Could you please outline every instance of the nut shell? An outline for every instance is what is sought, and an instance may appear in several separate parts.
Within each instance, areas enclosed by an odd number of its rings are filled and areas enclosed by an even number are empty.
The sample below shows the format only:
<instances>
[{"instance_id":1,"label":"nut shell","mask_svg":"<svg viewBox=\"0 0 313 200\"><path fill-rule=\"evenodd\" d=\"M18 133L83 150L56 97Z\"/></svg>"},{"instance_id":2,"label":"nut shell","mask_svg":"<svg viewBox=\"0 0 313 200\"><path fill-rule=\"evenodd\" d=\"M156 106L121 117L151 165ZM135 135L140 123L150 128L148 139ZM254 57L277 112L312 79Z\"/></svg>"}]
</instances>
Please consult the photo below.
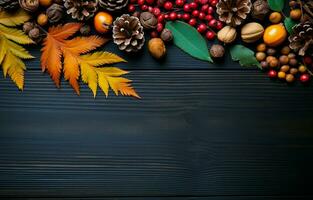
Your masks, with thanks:
<instances>
[{"instance_id":1,"label":"nut shell","mask_svg":"<svg viewBox=\"0 0 313 200\"><path fill-rule=\"evenodd\" d=\"M148 49L150 53L154 58L159 59L163 58L166 54L166 48L164 43L162 39L160 38L153 38L149 40L148 45Z\"/></svg>"},{"instance_id":2,"label":"nut shell","mask_svg":"<svg viewBox=\"0 0 313 200\"><path fill-rule=\"evenodd\" d=\"M250 22L252 23L248 23L242 27L241 32L241 37L243 41L247 43L251 43L255 42L261 38L263 36L264 30L263 26L261 24L254 22Z\"/></svg>"},{"instance_id":3,"label":"nut shell","mask_svg":"<svg viewBox=\"0 0 313 200\"><path fill-rule=\"evenodd\" d=\"M237 34L236 29L230 26L226 26L218 32L217 36L220 41L225 43L228 44L233 42L236 38Z\"/></svg>"}]
</instances>

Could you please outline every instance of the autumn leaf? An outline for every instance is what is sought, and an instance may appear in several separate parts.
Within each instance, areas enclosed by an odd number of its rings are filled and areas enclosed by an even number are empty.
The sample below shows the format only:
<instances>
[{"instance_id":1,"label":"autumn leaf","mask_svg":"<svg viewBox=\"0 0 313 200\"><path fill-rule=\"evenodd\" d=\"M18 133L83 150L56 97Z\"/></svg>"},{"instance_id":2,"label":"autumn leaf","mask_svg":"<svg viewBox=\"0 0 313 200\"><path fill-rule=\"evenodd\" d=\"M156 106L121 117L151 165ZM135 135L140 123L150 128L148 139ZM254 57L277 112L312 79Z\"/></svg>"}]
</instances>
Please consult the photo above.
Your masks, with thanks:
<instances>
[{"instance_id":1,"label":"autumn leaf","mask_svg":"<svg viewBox=\"0 0 313 200\"><path fill-rule=\"evenodd\" d=\"M109 89L110 87L116 95L121 94L125 96L132 96L140 98L136 91L131 87L130 80L119 76L121 76L127 73L126 71L113 67L103 67L103 65L122 62L126 62L125 60L114 54L107 52L98 51L90 54L85 54L99 47L108 41L107 39L96 36L82 37L76 37L72 39L67 39L72 36L79 30L82 25L78 23L69 23L67 24L49 28L48 32L43 44L41 60L41 67L43 71L47 71L58 88L60 85L60 78L63 71L64 75L64 79L68 81L78 95L80 94L79 81L80 76L85 84L86 82L92 91L95 97L96 95L98 85L108 97Z\"/></svg>"},{"instance_id":2,"label":"autumn leaf","mask_svg":"<svg viewBox=\"0 0 313 200\"><path fill-rule=\"evenodd\" d=\"M30 16L23 10L20 10L14 13L8 13L4 11L0 11L0 64L2 67L4 76L5 78L8 74L10 77L20 90L23 90L24 84L24 70L26 70L26 67L22 60L23 59L29 59L34 58L27 50L23 48L20 44L30 44L35 43L31 39L20 30L12 28L23 23L29 20Z\"/></svg>"}]
</instances>

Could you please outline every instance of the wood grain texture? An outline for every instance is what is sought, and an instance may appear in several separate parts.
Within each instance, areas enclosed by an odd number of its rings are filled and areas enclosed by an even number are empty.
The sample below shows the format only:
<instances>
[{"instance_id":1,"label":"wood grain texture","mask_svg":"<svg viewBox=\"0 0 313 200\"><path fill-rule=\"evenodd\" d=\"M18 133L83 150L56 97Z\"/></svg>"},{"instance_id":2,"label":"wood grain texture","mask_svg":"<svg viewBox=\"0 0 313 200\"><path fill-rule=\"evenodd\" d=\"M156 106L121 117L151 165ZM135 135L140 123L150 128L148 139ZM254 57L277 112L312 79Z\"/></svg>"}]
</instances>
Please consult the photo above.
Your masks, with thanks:
<instances>
[{"instance_id":1,"label":"wood grain texture","mask_svg":"<svg viewBox=\"0 0 313 200\"><path fill-rule=\"evenodd\" d=\"M136 70L127 77L135 80L134 84L143 99L135 100L125 97L111 97L106 100L101 93L95 100L87 87L82 86L82 95L78 97L66 83L60 90L56 89L47 75L42 75L37 69L26 73L26 90L22 93L17 91L9 79L0 79L0 197L106 197L110 198L127 197L139 198L152 197L158 199L162 197L188 199L221 199L225 200L250 199L310 199L313 194L311 189L313 160L313 135L312 131L313 109L313 94L312 89L300 85L290 86L269 81L263 74L256 71L222 70L174 70L170 71Z\"/></svg>"},{"instance_id":2,"label":"wood grain texture","mask_svg":"<svg viewBox=\"0 0 313 200\"><path fill-rule=\"evenodd\" d=\"M123 63L115 65L129 70L140 69L158 69L162 70L167 69L243 69L235 62L231 61L229 53L226 55L226 59L222 62L211 63L198 60L194 59L173 45L167 45L167 56L163 61L158 61L152 58L149 54L147 49L145 48L137 54L128 54L118 50L118 47L111 41L102 48L102 50L113 52L126 59L129 63ZM26 62L27 69L31 70L35 69L40 70L40 59L41 53L39 47L32 47L28 49L32 55L37 58Z\"/></svg>"}]
</instances>

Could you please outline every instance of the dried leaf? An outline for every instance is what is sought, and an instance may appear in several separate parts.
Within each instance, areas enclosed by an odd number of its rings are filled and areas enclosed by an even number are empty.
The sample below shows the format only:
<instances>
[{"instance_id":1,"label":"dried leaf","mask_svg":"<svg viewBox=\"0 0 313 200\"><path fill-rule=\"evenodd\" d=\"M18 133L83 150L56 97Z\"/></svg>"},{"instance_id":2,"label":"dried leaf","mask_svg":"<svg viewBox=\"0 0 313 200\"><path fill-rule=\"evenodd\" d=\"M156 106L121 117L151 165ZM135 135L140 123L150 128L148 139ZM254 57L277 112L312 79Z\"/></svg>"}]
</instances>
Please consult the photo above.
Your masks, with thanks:
<instances>
[{"instance_id":1,"label":"dried leaf","mask_svg":"<svg viewBox=\"0 0 313 200\"><path fill-rule=\"evenodd\" d=\"M140 98L136 91L131 87L129 79L119 77L129 72L114 67L98 68L106 64L110 64L122 62L126 62L125 60L114 54L106 52L95 52L90 54L82 55L81 54L87 53L106 43L108 39L97 37L99 36L81 37L76 37L67 41L66 39L73 35L81 26L81 24L75 23L71 23L63 26L51 27L48 32L47 36L44 40L44 45L42 49L41 65L43 71L47 70L50 75L57 86L59 87L62 68L62 58L64 59L63 66L64 77L70 84L78 95L80 94L78 81L80 74L83 82L88 84L89 87L92 91L95 98L97 91L97 87L99 86L108 97L109 90L110 86L117 96L121 92L121 94L127 96L132 96Z\"/></svg>"},{"instance_id":2,"label":"dried leaf","mask_svg":"<svg viewBox=\"0 0 313 200\"><path fill-rule=\"evenodd\" d=\"M11 27L21 24L30 19L30 16L22 10L20 10L13 14L6 13L5 11L0 11L0 64L2 67L4 76L5 78L8 74L10 77L20 90L23 90L24 84L24 70L26 70L25 64L23 63L22 59L30 59L34 57L29 54L28 51L18 44L28 44L35 43L21 31L17 29Z\"/></svg>"}]
</instances>

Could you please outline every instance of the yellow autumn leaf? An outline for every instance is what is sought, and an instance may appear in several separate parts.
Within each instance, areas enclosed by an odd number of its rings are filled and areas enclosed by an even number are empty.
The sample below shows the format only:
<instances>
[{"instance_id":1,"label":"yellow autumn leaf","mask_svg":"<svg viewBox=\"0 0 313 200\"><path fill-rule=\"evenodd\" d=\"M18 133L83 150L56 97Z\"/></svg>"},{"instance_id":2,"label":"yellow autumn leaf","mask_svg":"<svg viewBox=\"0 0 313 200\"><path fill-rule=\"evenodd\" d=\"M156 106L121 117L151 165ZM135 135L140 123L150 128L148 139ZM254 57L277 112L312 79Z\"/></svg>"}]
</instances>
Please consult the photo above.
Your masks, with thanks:
<instances>
[{"instance_id":1,"label":"yellow autumn leaf","mask_svg":"<svg viewBox=\"0 0 313 200\"><path fill-rule=\"evenodd\" d=\"M0 24L2 24L8 26L15 26L20 25L29 20L31 17L27 12L22 9L19 9L18 11L12 14L13 13L10 13L3 11L0 12Z\"/></svg>"},{"instance_id":2,"label":"yellow autumn leaf","mask_svg":"<svg viewBox=\"0 0 313 200\"><path fill-rule=\"evenodd\" d=\"M0 13L0 64L2 67L4 76L5 78L8 74L10 77L20 90L23 90L24 84L24 70L26 70L25 64L23 63L22 59L27 59L34 58L28 52L28 51L18 44L28 44L35 43L31 39L20 30L6 26L15 26L23 23L30 18L24 11L20 10L12 14L9 14L2 10Z\"/></svg>"},{"instance_id":3,"label":"yellow autumn leaf","mask_svg":"<svg viewBox=\"0 0 313 200\"><path fill-rule=\"evenodd\" d=\"M0 24L0 35L1 35L17 43L22 44L30 44L34 43L23 31L13 28L6 27Z\"/></svg>"},{"instance_id":4,"label":"yellow autumn leaf","mask_svg":"<svg viewBox=\"0 0 313 200\"><path fill-rule=\"evenodd\" d=\"M122 62L126 62L126 61L117 55L112 53L106 52L97 52L93 53L84 55L81 56L81 60L82 60L92 66L99 66L107 64L112 64Z\"/></svg>"}]
</instances>

